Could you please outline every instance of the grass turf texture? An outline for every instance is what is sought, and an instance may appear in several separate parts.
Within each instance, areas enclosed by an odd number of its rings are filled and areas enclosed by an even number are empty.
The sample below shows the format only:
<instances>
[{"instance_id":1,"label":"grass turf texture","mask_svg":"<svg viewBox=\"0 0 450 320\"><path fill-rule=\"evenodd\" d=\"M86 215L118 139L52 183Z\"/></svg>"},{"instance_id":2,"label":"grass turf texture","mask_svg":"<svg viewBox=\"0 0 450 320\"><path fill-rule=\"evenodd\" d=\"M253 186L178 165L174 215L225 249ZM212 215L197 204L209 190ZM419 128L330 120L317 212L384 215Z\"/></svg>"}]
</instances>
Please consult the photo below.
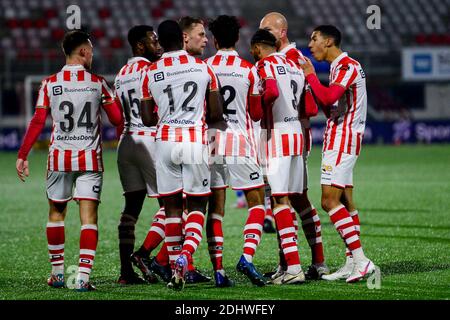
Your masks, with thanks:
<instances>
[{"instance_id":1,"label":"grass turf texture","mask_svg":"<svg viewBox=\"0 0 450 320\"><path fill-rule=\"evenodd\" d=\"M45 195L45 172L46 152L35 152L29 157L31 175L25 184L19 181L15 172L15 153L0 154L0 201L1 205L0 244L2 254L0 260L0 299L221 299L450 299L450 149L448 145L437 146L365 147L356 167L354 197L359 208L362 227L362 241L366 254L382 269L381 290L369 290L366 282L351 285L341 282L316 281L294 286L267 286L259 289L234 270L241 253L243 242L242 233L247 211L233 208L235 193L229 190L224 223L225 244L224 265L230 277L238 282L235 288L217 289L212 284L188 285L183 292L172 292L161 282L155 285L121 286L116 283L119 273L117 226L123 203L122 192L116 166L115 152L105 152L104 159L106 169L99 218L99 243L92 278L99 291L86 293L78 293L68 289L53 289L47 286L46 279L50 271L45 234L48 207ZM320 210L326 262L333 271L344 263L344 246L326 214ZM66 268L77 264L80 225L77 205L71 201L66 220L66 245L65 254ZM273 269L277 263L276 235L264 234L254 262L262 273ZM309 196L316 207L320 207L320 150L315 148L309 161L310 185ZM136 229L137 246L143 241L157 207L156 200L147 200ZM197 268L212 274L205 238L194 257ZM310 262L310 250L300 231L300 250L302 265L306 268Z\"/></svg>"}]
</instances>

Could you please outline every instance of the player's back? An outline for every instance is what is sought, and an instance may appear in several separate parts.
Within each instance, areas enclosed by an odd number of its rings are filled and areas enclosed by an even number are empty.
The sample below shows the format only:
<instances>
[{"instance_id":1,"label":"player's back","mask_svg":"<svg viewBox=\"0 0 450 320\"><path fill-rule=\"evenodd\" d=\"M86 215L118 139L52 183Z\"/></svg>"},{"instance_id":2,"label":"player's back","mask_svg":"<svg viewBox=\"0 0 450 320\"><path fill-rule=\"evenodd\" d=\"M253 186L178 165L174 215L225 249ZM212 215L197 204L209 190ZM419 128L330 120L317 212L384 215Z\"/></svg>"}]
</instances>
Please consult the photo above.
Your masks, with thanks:
<instances>
[{"instance_id":1,"label":"player's back","mask_svg":"<svg viewBox=\"0 0 450 320\"><path fill-rule=\"evenodd\" d=\"M221 86L221 93L224 99L223 108L224 117L227 123L227 128L220 139L221 143L217 146L219 154L224 155L243 156L256 154L253 127L253 123L250 117L248 107L249 95L259 95L258 85L259 79L256 69L251 63L241 58L235 50L229 51L219 50L216 54L205 61L210 65L220 82ZM216 142L220 138L216 136Z\"/></svg>"},{"instance_id":2,"label":"player's back","mask_svg":"<svg viewBox=\"0 0 450 320\"><path fill-rule=\"evenodd\" d=\"M143 57L133 57L128 60L127 64L122 67L115 79L115 93L122 106L125 121L124 126L124 131L129 134L146 135L155 136L156 132L156 127L146 127L143 123L140 114L139 108L141 93L141 88L140 84L141 76L144 70L151 65L150 61Z\"/></svg>"},{"instance_id":3,"label":"player's back","mask_svg":"<svg viewBox=\"0 0 450 320\"><path fill-rule=\"evenodd\" d=\"M208 90L217 90L218 86L217 79L209 66L200 59L191 56L183 50L164 53L160 60L151 65L148 69L148 78L150 91L158 108L158 112L159 120L156 139L164 141L206 143L206 94Z\"/></svg>"},{"instance_id":4,"label":"player's back","mask_svg":"<svg viewBox=\"0 0 450 320\"><path fill-rule=\"evenodd\" d=\"M282 53L274 53L263 59L258 62L257 67L260 74L261 78L272 78L276 79L278 88L279 95L271 109L268 113L268 119L265 123L270 129L274 128L282 132L297 131L301 131L297 107L296 98L293 91L294 81L290 71L291 67Z\"/></svg>"},{"instance_id":5,"label":"player's back","mask_svg":"<svg viewBox=\"0 0 450 320\"><path fill-rule=\"evenodd\" d=\"M266 153L269 157L292 156L301 155L303 151L303 139L302 128L299 119L296 98L292 89L293 83L293 79L290 70L290 66L282 53L274 53L257 62L257 68L261 79L264 80L272 78L276 79L279 95L271 108L267 108L265 116L261 123L263 129L267 129L267 138L268 143Z\"/></svg>"},{"instance_id":6,"label":"player's back","mask_svg":"<svg viewBox=\"0 0 450 320\"><path fill-rule=\"evenodd\" d=\"M101 114L100 105L112 102L112 93L103 78L89 72L80 65L66 65L61 71L45 80L43 99L48 99L47 103L50 108L53 121L53 129L49 151L48 169L55 171L103 171L101 152Z\"/></svg>"}]
</instances>

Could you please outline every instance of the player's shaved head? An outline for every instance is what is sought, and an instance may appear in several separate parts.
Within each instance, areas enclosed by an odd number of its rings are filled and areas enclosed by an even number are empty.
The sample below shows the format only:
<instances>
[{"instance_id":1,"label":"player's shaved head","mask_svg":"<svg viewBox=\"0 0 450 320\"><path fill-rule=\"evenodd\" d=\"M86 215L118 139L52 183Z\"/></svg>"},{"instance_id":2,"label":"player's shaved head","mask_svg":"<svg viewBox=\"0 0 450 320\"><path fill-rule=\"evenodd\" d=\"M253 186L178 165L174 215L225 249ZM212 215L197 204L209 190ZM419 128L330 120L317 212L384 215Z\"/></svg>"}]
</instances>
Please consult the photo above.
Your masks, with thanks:
<instances>
[{"instance_id":1,"label":"player's shaved head","mask_svg":"<svg viewBox=\"0 0 450 320\"><path fill-rule=\"evenodd\" d=\"M285 17L281 13L275 12L270 12L264 16L260 23L260 29L264 29L271 32L275 36L278 41L277 47L282 48L288 44L289 40L287 39L288 23Z\"/></svg>"},{"instance_id":2,"label":"player's shaved head","mask_svg":"<svg viewBox=\"0 0 450 320\"><path fill-rule=\"evenodd\" d=\"M288 24L287 20L283 14L276 12L270 12L264 16L260 23L260 28L265 29L261 26L264 24L269 24L274 26L278 26L280 28L288 29Z\"/></svg>"}]
</instances>

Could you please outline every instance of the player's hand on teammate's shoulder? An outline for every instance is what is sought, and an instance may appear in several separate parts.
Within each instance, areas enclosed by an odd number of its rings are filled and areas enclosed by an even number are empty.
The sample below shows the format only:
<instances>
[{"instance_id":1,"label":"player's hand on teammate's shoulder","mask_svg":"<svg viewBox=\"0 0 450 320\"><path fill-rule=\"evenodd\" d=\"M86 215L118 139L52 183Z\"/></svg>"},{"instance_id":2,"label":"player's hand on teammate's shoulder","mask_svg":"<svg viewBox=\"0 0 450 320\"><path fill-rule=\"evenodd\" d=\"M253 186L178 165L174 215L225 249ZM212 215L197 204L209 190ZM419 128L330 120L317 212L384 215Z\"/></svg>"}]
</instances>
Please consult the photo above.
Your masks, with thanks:
<instances>
[{"instance_id":1,"label":"player's hand on teammate's shoulder","mask_svg":"<svg viewBox=\"0 0 450 320\"><path fill-rule=\"evenodd\" d=\"M300 66L302 69L304 73L305 77L309 75L310 74L315 74L315 69L310 59L304 56L305 62L300 64Z\"/></svg>"},{"instance_id":2,"label":"player's hand on teammate's shoulder","mask_svg":"<svg viewBox=\"0 0 450 320\"><path fill-rule=\"evenodd\" d=\"M29 175L29 171L28 162L29 161L18 158L16 162L16 169L18 176L21 181L25 182L25 177L28 177Z\"/></svg>"}]
</instances>

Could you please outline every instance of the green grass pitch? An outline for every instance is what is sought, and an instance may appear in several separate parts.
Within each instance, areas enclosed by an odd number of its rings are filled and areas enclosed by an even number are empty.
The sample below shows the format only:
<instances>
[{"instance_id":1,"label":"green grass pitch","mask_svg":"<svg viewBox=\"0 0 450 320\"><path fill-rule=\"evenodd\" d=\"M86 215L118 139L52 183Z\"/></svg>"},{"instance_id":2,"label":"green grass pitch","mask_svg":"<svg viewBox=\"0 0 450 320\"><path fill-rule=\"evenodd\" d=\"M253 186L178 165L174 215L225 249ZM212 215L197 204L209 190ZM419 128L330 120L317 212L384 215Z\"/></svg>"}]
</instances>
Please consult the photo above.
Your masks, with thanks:
<instances>
[{"instance_id":1,"label":"green grass pitch","mask_svg":"<svg viewBox=\"0 0 450 320\"><path fill-rule=\"evenodd\" d=\"M1 249L0 268L0 299L122 299L126 300L155 299L289 299L293 300L316 299L450 299L450 146L366 146L355 168L355 200L359 208L362 227L362 242L366 253L381 269L381 289L369 289L366 282L350 285L343 282L311 282L298 286L268 286L258 289L234 270L242 249L242 231L246 216L246 210L233 209L234 193L229 190L224 223L225 244L224 257L225 270L237 283L235 288L217 289L212 284L189 285L181 292L174 292L166 288L164 284L131 286L125 287L116 284L119 268L117 225L123 204L114 151L104 152L105 167L104 186L99 214L99 242L92 279L99 290L83 294L67 289L52 289L47 286L46 279L50 270L45 233L48 206L45 194L45 152L35 152L29 156L31 175L26 183L19 182L15 172L15 153L0 153L0 245ZM320 210L326 262L333 271L344 262L344 246L326 214ZM71 201L66 222L66 268L77 263L80 224L77 205ZM265 272L275 267L277 262L277 245L275 235L264 234L254 262L260 271ZM320 150L315 148L310 159L310 200L320 208ZM147 200L137 227L137 244L143 240L157 206L156 200ZM194 257L197 267L212 275L205 238ZM299 246L302 264L306 268L310 262L310 250L301 232Z\"/></svg>"}]
</instances>

